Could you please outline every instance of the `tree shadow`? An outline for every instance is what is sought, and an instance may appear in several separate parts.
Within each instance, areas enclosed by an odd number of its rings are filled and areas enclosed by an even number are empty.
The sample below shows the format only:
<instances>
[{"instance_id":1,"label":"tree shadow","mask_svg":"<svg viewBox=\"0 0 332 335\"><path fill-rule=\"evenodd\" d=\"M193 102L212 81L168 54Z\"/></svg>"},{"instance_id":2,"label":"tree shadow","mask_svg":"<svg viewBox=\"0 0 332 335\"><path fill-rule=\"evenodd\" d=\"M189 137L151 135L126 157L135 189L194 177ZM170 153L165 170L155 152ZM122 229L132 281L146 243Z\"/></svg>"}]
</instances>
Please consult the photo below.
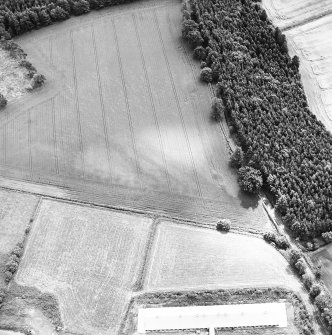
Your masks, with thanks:
<instances>
[{"instance_id":1,"label":"tree shadow","mask_svg":"<svg viewBox=\"0 0 332 335\"><path fill-rule=\"evenodd\" d=\"M259 201L259 196L257 195L253 195L243 191L240 189L237 196L240 200L240 204L243 208L247 209L251 208L254 209L258 207Z\"/></svg>"}]
</instances>

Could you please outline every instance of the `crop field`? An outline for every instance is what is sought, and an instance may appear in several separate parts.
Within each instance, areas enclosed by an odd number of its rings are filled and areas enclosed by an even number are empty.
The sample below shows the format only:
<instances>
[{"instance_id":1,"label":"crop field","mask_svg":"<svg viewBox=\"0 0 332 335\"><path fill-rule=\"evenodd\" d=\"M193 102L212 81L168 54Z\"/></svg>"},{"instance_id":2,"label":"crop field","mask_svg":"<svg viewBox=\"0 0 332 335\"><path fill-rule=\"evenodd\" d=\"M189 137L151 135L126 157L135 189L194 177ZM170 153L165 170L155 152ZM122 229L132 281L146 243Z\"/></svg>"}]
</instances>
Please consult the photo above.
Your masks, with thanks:
<instances>
[{"instance_id":1,"label":"crop field","mask_svg":"<svg viewBox=\"0 0 332 335\"><path fill-rule=\"evenodd\" d=\"M311 21L325 15L332 13L332 4L330 0L263 0L262 2L264 7L267 11L269 16L275 24L282 29L294 26L301 24L305 22Z\"/></svg>"},{"instance_id":2,"label":"crop field","mask_svg":"<svg viewBox=\"0 0 332 335\"><path fill-rule=\"evenodd\" d=\"M214 230L178 225L165 221L158 226L145 282L145 289L229 288L260 286L284 286L299 291L300 283L290 270L288 263L280 253L261 239L250 236L230 233L222 234Z\"/></svg>"},{"instance_id":3,"label":"crop field","mask_svg":"<svg viewBox=\"0 0 332 335\"><path fill-rule=\"evenodd\" d=\"M16 279L19 284L36 287L43 292L53 293L58 299L66 333L89 334L116 334L132 290L137 280L144 258L144 253L152 220L139 216L132 216L120 213L47 200L43 200L36 220L33 227Z\"/></svg>"},{"instance_id":4,"label":"crop field","mask_svg":"<svg viewBox=\"0 0 332 335\"><path fill-rule=\"evenodd\" d=\"M161 0L105 9L27 34L16 39L27 53L29 58L48 79L45 87L7 109L0 117L0 176L35 183L55 185L74 194L71 198L85 196L85 201L150 211L162 211L172 216L183 217L211 222L218 217L229 218L241 226L261 230L269 229L267 217L256 199L250 198L240 192L235 173L228 167L229 147L219 125L210 122L210 110L212 94L208 86L199 82L197 77L199 73L198 67L181 38L181 4L179 0L165 1Z\"/></svg>"}]
</instances>

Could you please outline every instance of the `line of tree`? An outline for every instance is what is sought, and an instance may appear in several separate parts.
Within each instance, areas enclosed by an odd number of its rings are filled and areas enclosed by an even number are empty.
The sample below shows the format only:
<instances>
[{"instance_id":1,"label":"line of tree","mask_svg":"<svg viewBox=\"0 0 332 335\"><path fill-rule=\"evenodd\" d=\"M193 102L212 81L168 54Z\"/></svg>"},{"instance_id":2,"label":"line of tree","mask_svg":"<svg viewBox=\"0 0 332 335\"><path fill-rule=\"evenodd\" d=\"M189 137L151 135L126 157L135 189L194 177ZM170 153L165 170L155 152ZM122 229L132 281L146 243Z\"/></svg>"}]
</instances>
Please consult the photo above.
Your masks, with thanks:
<instances>
[{"instance_id":1,"label":"line of tree","mask_svg":"<svg viewBox=\"0 0 332 335\"><path fill-rule=\"evenodd\" d=\"M88 12L92 9L98 9L109 6L130 2L134 0L0 0L0 36L8 39L26 32L35 29L49 25L54 22L66 20L73 15L80 15Z\"/></svg>"},{"instance_id":2,"label":"line of tree","mask_svg":"<svg viewBox=\"0 0 332 335\"><path fill-rule=\"evenodd\" d=\"M244 154L238 151L233 163L241 170L241 182L250 190L257 191L262 177L263 186L268 188L275 198L276 208L295 235L305 240L320 236L324 233L332 230L332 136L309 109L299 73L299 60L297 56L291 58L288 54L286 38L279 29L274 27L259 3L252 0L186 0L183 9L183 20L182 35L190 42L194 49L194 58L201 60L202 80L216 83L218 99L222 99L224 112L240 143Z\"/></svg>"}]
</instances>

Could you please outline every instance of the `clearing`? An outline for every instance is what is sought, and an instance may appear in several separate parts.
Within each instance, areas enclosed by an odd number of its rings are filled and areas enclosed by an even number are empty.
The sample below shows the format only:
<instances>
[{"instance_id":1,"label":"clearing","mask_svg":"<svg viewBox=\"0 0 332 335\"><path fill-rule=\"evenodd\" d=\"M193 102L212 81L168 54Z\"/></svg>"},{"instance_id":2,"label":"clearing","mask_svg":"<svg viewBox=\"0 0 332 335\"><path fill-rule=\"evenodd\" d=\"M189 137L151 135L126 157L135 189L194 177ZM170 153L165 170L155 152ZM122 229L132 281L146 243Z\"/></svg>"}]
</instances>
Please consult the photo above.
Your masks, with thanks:
<instances>
[{"instance_id":1,"label":"clearing","mask_svg":"<svg viewBox=\"0 0 332 335\"><path fill-rule=\"evenodd\" d=\"M148 236L152 220L144 217L127 215L121 213L48 200L43 200L36 220L33 225L25 252L15 280L21 285L36 287L43 292L53 293L58 300L63 321L66 332L90 334L116 334L124 312L142 266Z\"/></svg>"},{"instance_id":2,"label":"clearing","mask_svg":"<svg viewBox=\"0 0 332 335\"><path fill-rule=\"evenodd\" d=\"M255 230L266 230L271 228L266 215L258 200L249 197L240 192L236 175L229 166L229 145L219 125L211 123L210 112L212 94L208 85L198 82L199 66L192 59L192 51L188 51L181 38L181 0L143 2L104 9L21 36L15 40L26 50L29 59L47 79L46 86L6 109L0 116L0 176L15 184L13 179L30 182L34 184L55 186L66 193L67 198L100 204L164 213L170 216L211 223L217 218L229 218L240 227Z\"/></svg>"},{"instance_id":3,"label":"clearing","mask_svg":"<svg viewBox=\"0 0 332 335\"><path fill-rule=\"evenodd\" d=\"M288 263L281 254L262 239L251 236L231 233L223 234L214 230L180 225L165 221L159 224L151 254L145 282L145 289L159 289L222 288L253 287L261 286L266 287L272 286L287 287L299 292L301 285L292 272Z\"/></svg>"}]
</instances>

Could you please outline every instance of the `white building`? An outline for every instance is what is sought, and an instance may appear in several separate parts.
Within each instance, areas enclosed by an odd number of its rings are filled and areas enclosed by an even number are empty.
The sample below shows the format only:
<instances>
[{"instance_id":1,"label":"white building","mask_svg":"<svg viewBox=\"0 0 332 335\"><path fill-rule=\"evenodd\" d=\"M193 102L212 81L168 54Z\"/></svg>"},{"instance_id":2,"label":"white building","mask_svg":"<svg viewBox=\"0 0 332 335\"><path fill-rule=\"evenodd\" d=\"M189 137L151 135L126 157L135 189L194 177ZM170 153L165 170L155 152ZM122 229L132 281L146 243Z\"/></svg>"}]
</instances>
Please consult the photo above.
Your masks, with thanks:
<instances>
[{"instance_id":1,"label":"white building","mask_svg":"<svg viewBox=\"0 0 332 335\"><path fill-rule=\"evenodd\" d=\"M141 308L138 312L138 332L143 334L149 331L159 331L191 329L209 329L211 335L214 334L215 328L238 327L287 327L287 320L286 307L285 303L262 303L260 304L221 305L203 306L177 307L153 308Z\"/></svg>"}]
</instances>

